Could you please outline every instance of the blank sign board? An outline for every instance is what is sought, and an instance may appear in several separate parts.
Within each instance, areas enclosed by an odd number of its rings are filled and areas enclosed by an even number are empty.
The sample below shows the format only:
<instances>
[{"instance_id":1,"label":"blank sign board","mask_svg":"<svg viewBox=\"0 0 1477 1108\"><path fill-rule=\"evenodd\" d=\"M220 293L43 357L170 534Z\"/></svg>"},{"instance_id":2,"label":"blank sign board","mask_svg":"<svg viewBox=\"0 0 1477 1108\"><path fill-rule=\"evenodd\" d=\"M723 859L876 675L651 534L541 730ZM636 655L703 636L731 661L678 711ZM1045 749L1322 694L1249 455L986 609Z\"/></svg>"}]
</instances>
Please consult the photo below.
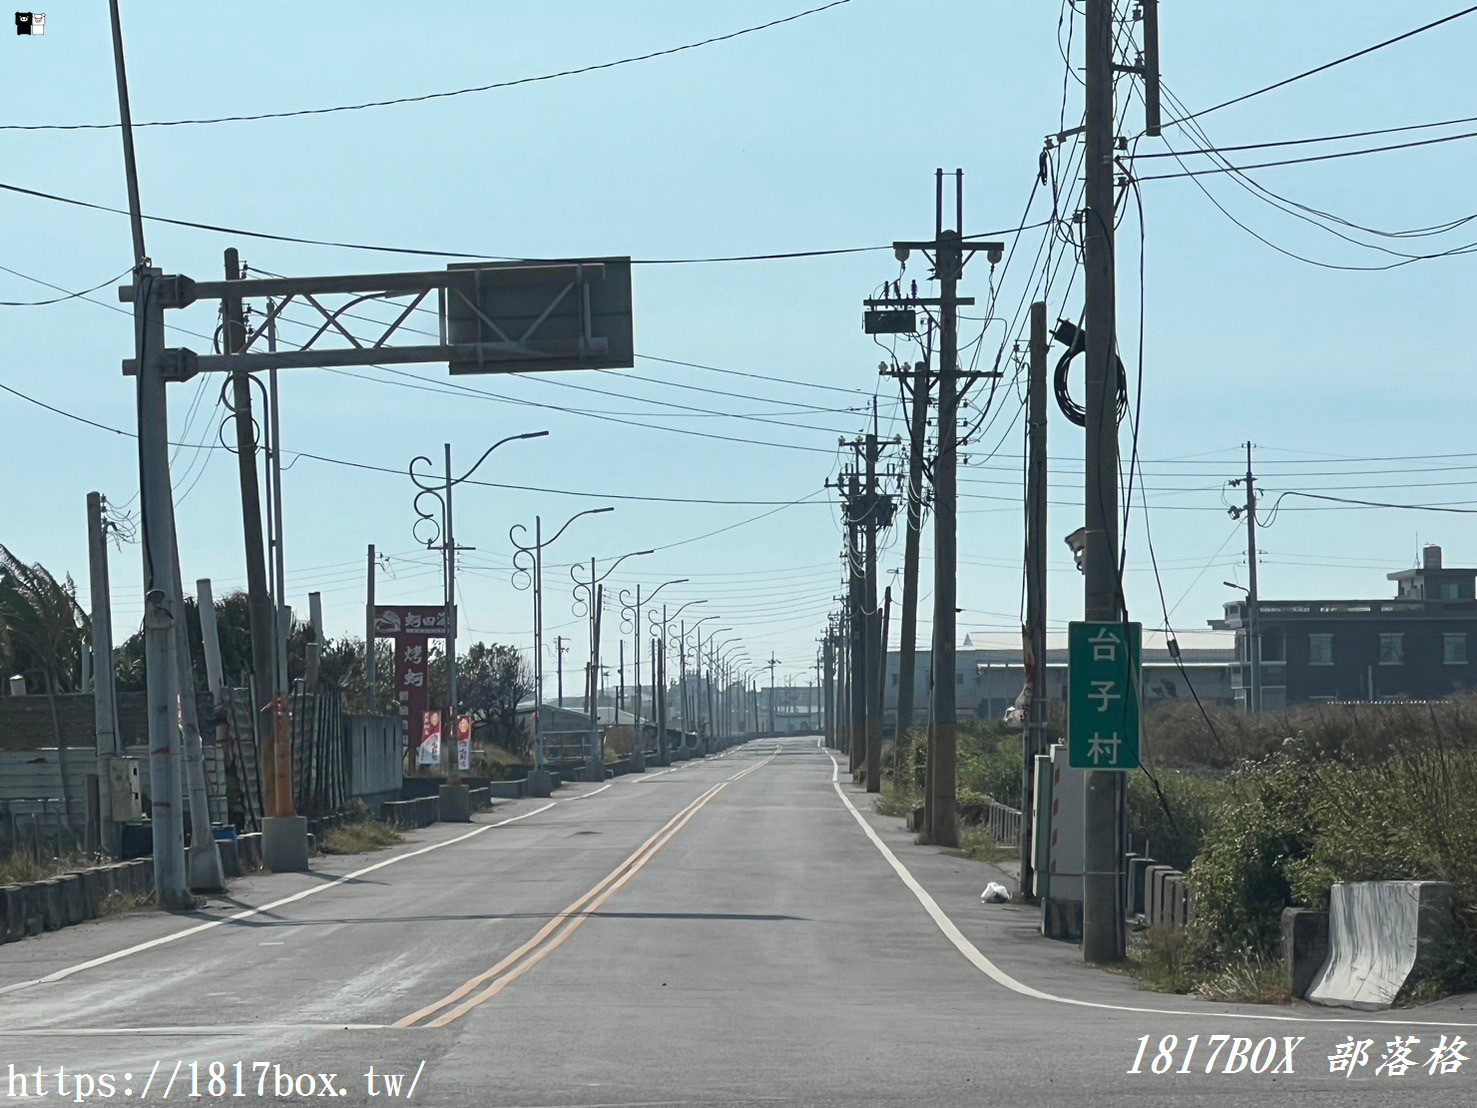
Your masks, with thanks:
<instances>
[{"instance_id":1,"label":"blank sign board","mask_svg":"<svg viewBox=\"0 0 1477 1108\"><path fill-rule=\"evenodd\" d=\"M448 267L448 284L442 292L441 313L448 346L452 348L449 364L451 374L460 374L633 367L634 351L630 260L627 256L553 261L457 264Z\"/></svg>"}]
</instances>

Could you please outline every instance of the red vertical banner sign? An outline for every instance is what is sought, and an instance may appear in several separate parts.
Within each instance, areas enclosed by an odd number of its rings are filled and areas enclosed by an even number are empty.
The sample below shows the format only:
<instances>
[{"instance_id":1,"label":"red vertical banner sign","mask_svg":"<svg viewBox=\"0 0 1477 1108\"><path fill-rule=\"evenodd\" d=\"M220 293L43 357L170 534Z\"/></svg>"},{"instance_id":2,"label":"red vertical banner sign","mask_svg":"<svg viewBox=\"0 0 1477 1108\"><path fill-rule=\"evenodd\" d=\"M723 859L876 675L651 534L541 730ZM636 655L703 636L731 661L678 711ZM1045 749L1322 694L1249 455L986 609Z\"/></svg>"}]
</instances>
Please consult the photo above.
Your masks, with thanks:
<instances>
[{"instance_id":1,"label":"red vertical banner sign","mask_svg":"<svg viewBox=\"0 0 1477 1108\"><path fill-rule=\"evenodd\" d=\"M471 751L473 728L473 722L470 716L463 715L456 718L457 767L459 771L468 771L471 767Z\"/></svg>"},{"instance_id":2,"label":"red vertical banner sign","mask_svg":"<svg viewBox=\"0 0 1477 1108\"><path fill-rule=\"evenodd\" d=\"M441 757L441 727L442 713L437 709L425 713L418 753L419 763L423 765L439 765Z\"/></svg>"}]
</instances>

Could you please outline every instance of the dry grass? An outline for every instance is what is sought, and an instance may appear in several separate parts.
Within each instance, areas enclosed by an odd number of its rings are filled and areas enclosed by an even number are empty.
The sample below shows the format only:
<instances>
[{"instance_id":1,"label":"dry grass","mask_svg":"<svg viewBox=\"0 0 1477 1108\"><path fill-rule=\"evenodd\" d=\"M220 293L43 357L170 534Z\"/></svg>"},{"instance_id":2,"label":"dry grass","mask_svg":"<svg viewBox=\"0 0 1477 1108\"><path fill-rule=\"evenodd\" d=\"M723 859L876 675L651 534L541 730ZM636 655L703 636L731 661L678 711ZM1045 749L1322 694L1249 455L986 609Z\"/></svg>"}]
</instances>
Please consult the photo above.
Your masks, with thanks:
<instances>
[{"instance_id":1,"label":"dry grass","mask_svg":"<svg viewBox=\"0 0 1477 1108\"><path fill-rule=\"evenodd\" d=\"M386 823L366 819L344 824L331 829L325 834L321 848L323 853L338 855L363 853L392 846L404 841L403 836L398 830Z\"/></svg>"},{"instance_id":2,"label":"dry grass","mask_svg":"<svg viewBox=\"0 0 1477 1108\"><path fill-rule=\"evenodd\" d=\"M44 858L38 861L28 854L17 852L0 862L0 885L25 883L39 881L62 874L96 867L110 860L97 856L81 854Z\"/></svg>"}]
</instances>

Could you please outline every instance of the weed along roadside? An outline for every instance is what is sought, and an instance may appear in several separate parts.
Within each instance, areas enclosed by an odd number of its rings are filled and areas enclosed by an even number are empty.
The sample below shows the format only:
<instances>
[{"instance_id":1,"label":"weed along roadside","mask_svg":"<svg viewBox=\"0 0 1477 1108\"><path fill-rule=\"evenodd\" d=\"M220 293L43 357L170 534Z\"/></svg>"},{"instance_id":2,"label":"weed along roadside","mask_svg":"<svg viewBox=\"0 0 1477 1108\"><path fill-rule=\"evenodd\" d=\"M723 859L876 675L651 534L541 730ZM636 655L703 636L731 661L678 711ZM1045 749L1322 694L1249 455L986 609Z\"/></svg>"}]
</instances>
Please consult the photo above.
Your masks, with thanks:
<instances>
[{"instance_id":1,"label":"weed along roadside","mask_svg":"<svg viewBox=\"0 0 1477 1108\"><path fill-rule=\"evenodd\" d=\"M1127 959L1112 971L1130 976L1141 989L1226 1002L1284 1004L1301 999L1336 1007L1406 1007L1477 989L1477 805L1477 697L1463 695L1440 703L1319 706L1255 718L1219 708L1169 705L1145 720L1145 769L1128 780ZM1020 738L999 724L960 726L958 794L962 847L956 853L1016 873L1019 846L992 833L990 807L1016 808L1020 801ZM901 768L889 746L883 791L874 804L882 815L909 818L920 801L926 748L915 730L902 745Z\"/></svg>"}]
</instances>

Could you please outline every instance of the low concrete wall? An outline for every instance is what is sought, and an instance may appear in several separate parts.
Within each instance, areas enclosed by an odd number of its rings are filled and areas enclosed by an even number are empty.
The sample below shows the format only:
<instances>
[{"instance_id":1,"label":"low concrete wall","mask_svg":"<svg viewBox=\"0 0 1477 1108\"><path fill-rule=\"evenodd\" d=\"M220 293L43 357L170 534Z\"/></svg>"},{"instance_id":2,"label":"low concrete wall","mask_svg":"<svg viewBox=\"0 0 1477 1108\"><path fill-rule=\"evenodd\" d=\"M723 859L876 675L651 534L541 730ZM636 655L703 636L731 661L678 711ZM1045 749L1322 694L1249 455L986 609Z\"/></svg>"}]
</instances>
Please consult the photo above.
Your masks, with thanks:
<instances>
[{"instance_id":1,"label":"low concrete wall","mask_svg":"<svg viewBox=\"0 0 1477 1108\"><path fill-rule=\"evenodd\" d=\"M1149 866L1157 864L1154 860L1146 857L1132 856L1127 861L1127 913L1130 917L1147 916L1147 871Z\"/></svg>"},{"instance_id":2,"label":"low concrete wall","mask_svg":"<svg viewBox=\"0 0 1477 1108\"><path fill-rule=\"evenodd\" d=\"M1336 883L1330 891L1329 956L1307 992L1307 1000L1320 1004L1366 1010L1389 1009L1409 981L1442 960L1451 930L1451 885L1443 882L1403 881Z\"/></svg>"},{"instance_id":3,"label":"low concrete wall","mask_svg":"<svg viewBox=\"0 0 1477 1108\"><path fill-rule=\"evenodd\" d=\"M493 807L490 788L474 788L468 791L472 812L489 810Z\"/></svg>"},{"instance_id":4,"label":"low concrete wall","mask_svg":"<svg viewBox=\"0 0 1477 1108\"><path fill-rule=\"evenodd\" d=\"M56 930L95 918L110 905L110 898L118 894L135 903L150 897L153 891L152 860L141 859L64 874L38 882L0 886L0 943L15 941L50 930Z\"/></svg>"},{"instance_id":5,"label":"low concrete wall","mask_svg":"<svg viewBox=\"0 0 1477 1108\"><path fill-rule=\"evenodd\" d=\"M380 818L393 826L404 829L414 829L427 826L439 820L439 801L437 796L426 796L414 799L389 802L382 806Z\"/></svg>"},{"instance_id":6,"label":"low concrete wall","mask_svg":"<svg viewBox=\"0 0 1477 1108\"><path fill-rule=\"evenodd\" d=\"M516 799L523 797L526 791L526 780L521 778L516 780L490 781L486 790L491 798Z\"/></svg>"}]
</instances>

